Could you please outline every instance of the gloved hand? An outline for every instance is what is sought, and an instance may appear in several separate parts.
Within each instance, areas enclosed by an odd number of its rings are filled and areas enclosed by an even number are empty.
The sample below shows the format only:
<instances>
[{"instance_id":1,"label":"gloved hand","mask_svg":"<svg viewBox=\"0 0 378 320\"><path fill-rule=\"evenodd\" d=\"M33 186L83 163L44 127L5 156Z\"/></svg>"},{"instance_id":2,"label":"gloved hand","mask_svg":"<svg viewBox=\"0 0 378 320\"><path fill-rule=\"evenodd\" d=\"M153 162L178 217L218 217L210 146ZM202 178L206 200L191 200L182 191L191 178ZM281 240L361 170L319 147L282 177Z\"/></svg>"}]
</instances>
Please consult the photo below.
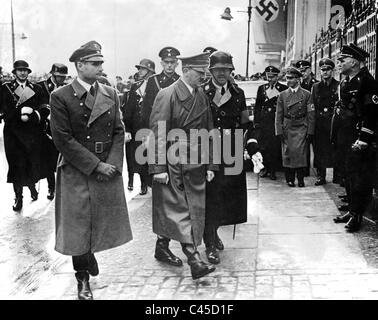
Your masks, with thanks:
<instances>
[{"instance_id":1,"label":"gloved hand","mask_svg":"<svg viewBox=\"0 0 378 320\"><path fill-rule=\"evenodd\" d=\"M33 113L34 110L31 108L27 106L23 107L21 109L21 115L28 114L28 115Z\"/></svg>"},{"instance_id":2,"label":"gloved hand","mask_svg":"<svg viewBox=\"0 0 378 320\"><path fill-rule=\"evenodd\" d=\"M264 169L262 153L258 152L252 156L252 160L254 167L254 173L258 174L262 169Z\"/></svg>"}]
</instances>

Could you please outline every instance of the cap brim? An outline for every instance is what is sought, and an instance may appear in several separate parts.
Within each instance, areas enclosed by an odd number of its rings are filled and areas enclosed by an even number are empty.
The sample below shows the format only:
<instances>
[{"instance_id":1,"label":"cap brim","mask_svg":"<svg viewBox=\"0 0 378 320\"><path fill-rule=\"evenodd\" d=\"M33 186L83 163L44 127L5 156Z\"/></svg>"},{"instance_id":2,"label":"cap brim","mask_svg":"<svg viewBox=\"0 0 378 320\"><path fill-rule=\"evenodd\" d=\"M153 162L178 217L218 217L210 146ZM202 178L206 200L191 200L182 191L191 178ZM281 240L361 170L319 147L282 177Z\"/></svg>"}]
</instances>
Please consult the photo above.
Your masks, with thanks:
<instances>
[{"instance_id":1,"label":"cap brim","mask_svg":"<svg viewBox=\"0 0 378 320\"><path fill-rule=\"evenodd\" d=\"M54 72L56 73L51 73L55 76L62 76L66 77L69 75L67 74L60 73L58 72Z\"/></svg>"},{"instance_id":2,"label":"cap brim","mask_svg":"<svg viewBox=\"0 0 378 320\"><path fill-rule=\"evenodd\" d=\"M83 60L83 62L104 62L103 56L92 56L94 57L85 58L87 59Z\"/></svg>"},{"instance_id":3,"label":"cap brim","mask_svg":"<svg viewBox=\"0 0 378 320\"><path fill-rule=\"evenodd\" d=\"M14 69L13 68L12 73L15 74L15 71L18 70L28 70L29 73L32 73L32 70L30 68L24 67L19 67Z\"/></svg>"}]
</instances>

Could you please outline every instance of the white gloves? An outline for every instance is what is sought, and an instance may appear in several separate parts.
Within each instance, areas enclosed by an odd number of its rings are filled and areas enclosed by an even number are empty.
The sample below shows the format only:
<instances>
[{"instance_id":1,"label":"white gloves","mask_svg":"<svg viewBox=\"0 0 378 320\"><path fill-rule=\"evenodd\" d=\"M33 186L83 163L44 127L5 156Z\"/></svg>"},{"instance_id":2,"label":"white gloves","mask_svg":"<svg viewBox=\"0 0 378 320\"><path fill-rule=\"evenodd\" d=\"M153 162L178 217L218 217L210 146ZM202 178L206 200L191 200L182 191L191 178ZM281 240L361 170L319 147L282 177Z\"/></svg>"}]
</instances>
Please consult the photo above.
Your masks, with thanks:
<instances>
[{"instance_id":1,"label":"white gloves","mask_svg":"<svg viewBox=\"0 0 378 320\"><path fill-rule=\"evenodd\" d=\"M254 167L254 173L258 174L262 169L264 169L262 153L258 152L252 156L252 160Z\"/></svg>"},{"instance_id":2,"label":"white gloves","mask_svg":"<svg viewBox=\"0 0 378 320\"><path fill-rule=\"evenodd\" d=\"M28 114L28 115L32 113L33 113L34 110L30 107L24 106L26 107L22 107L21 110L21 115Z\"/></svg>"}]
</instances>

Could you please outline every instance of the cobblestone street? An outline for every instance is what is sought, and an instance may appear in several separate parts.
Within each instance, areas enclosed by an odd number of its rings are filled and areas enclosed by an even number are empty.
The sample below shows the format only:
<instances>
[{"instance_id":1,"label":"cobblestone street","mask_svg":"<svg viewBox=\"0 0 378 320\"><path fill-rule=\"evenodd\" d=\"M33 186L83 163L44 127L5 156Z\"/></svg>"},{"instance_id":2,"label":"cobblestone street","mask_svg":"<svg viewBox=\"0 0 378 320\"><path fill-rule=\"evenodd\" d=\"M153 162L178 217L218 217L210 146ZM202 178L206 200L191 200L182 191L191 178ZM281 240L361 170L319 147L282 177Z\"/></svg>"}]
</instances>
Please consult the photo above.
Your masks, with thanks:
<instances>
[{"instance_id":1,"label":"cobblestone street","mask_svg":"<svg viewBox=\"0 0 378 320\"><path fill-rule=\"evenodd\" d=\"M250 174L248 179L249 191L249 223L237 227L236 239L232 240L233 227L222 227L219 233L227 248L220 255L222 261L215 272L209 276L196 281L191 280L189 267L185 264L180 268L170 267L156 261L153 256L155 240L155 236L151 231L151 202L150 193L145 197L138 196L129 202L129 207L135 240L126 245L97 255L101 274L90 281L95 299L239 299L243 300L256 299L378 299L378 269L368 265L356 236L345 232L343 225L335 225L331 219L338 213L335 204L323 187L313 187L313 177L307 180L308 187L304 189L290 189L281 183L262 179L258 190L255 176ZM76 299L76 283L73 275L70 258L48 276L35 292L24 297L33 299ZM173 242L171 246L176 254L185 261L179 245ZM205 257L203 246L200 253Z\"/></svg>"}]
</instances>

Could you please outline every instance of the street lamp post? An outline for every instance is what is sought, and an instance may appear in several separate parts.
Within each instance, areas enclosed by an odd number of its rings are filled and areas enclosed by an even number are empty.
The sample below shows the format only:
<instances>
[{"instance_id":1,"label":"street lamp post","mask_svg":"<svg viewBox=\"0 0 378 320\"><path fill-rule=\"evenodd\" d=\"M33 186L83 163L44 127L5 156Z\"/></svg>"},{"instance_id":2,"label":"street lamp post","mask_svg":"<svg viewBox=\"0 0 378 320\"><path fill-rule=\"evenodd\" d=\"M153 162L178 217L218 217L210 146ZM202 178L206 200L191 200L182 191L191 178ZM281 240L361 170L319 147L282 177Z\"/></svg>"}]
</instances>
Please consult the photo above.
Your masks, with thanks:
<instances>
[{"instance_id":1,"label":"street lamp post","mask_svg":"<svg viewBox=\"0 0 378 320\"><path fill-rule=\"evenodd\" d=\"M251 1L253 0L249 0L249 4L247 10L248 11L237 11L240 12L248 13L248 27L247 44L247 48L246 67L246 77L248 80L249 72L249 61L250 41L250 28L251 22L252 8ZM224 12L221 16L222 19L230 21L233 17L231 16L231 12L230 8L227 7Z\"/></svg>"},{"instance_id":2,"label":"street lamp post","mask_svg":"<svg viewBox=\"0 0 378 320\"><path fill-rule=\"evenodd\" d=\"M14 26L13 9L13 0L11 0L11 25L12 41L12 51L13 63L15 60L15 39Z\"/></svg>"}]
</instances>

